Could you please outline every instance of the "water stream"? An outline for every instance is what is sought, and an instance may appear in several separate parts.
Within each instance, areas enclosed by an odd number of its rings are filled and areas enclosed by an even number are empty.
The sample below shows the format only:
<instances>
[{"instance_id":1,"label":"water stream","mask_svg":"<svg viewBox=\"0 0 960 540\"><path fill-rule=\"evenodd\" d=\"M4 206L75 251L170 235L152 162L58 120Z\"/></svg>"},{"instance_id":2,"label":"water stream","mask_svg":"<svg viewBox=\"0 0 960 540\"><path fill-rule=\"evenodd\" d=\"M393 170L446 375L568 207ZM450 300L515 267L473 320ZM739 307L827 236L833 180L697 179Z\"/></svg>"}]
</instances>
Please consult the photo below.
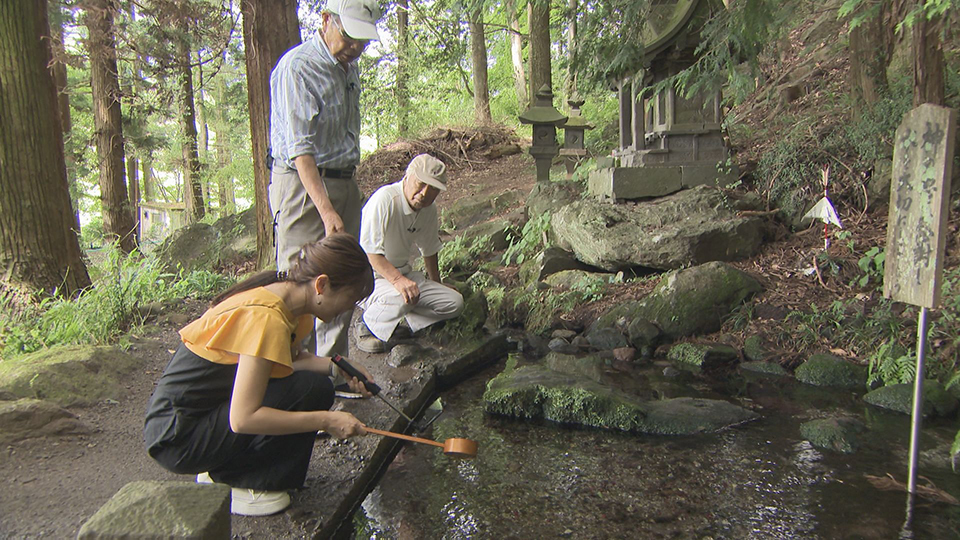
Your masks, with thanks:
<instances>
[{"instance_id":1,"label":"water stream","mask_svg":"<svg viewBox=\"0 0 960 540\"><path fill-rule=\"evenodd\" d=\"M444 415L426 435L442 442L447 437L467 437L480 443L476 460L449 459L437 448L412 443L402 450L355 517L356 538L386 539L679 538L713 539L732 538L890 539L900 536L906 509L906 493L876 490L864 476L893 474L901 483L906 481L909 417L865 406L851 391L814 389L791 381L730 376L714 381L687 373L664 376L664 365L652 365L630 373L608 372L604 382L645 397L696 396L730 400L764 415L759 421L715 434L669 437L570 428L550 423L539 424L484 415L481 398L487 381L503 370L502 362L443 395ZM867 425L858 453L847 455L816 449L799 434L800 423L835 413L854 415ZM960 476L950 471L949 450L957 424L927 422L924 432L919 474L960 499ZM960 507L920 500L915 509L912 538L960 539Z\"/></svg>"}]
</instances>

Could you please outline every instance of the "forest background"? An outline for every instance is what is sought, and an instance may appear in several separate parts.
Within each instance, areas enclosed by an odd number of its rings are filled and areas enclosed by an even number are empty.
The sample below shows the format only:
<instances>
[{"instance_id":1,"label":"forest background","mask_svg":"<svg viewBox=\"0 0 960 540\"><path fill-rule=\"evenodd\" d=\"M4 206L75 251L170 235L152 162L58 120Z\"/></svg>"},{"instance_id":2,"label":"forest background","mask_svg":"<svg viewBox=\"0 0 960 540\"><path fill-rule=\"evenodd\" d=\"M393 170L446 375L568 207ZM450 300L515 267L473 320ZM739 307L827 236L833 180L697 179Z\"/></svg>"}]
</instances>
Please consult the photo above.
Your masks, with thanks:
<instances>
[{"instance_id":1,"label":"forest background","mask_svg":"<svg viewBox=\"0 0 960 540\"><path fill-rule=\"evenodd\" d=\"M0 5L0 116L0 263L2 279L0 340L6 352L19 354L56 343L107 342L124 331L135 305L197 289L213 290L223 285L224 276L203 273L168 277L155 261L139 257L152 243L132 233L141 203L183 205L187 223L212 221L254 205L257 209L259 268L269 264L272 255L265 166L270 70L282 53L316 31L323 2L186 0L17 0ZM865 208L867 180L892 153L891 137L903 114L917 103L956 104L958 98L957 39L951 32L960 7L958 0L704 0L715 7L700 35L698 62L650 89L653 93L672 85L687 94L721 86L740 180L729 188L759 192L787 225L822 192L819 169L833 164L832 195L840 210ZM607 155L617 144L616 87L640 67L645 19L655 1L400 0L385 5L381 42L370 46L361 59L363 143L365 153L442 125L504 124L526 135L516 118L528 106L533 90L551 82L559 109L575 91L587 100L582 114L597 127L587 137L589 156ZM806 30L795 25L812 17L839 22L846 28L839 59L821 53L825 46L795 51L788 45ZM50 308L58 295L71 300L83 289L77 303L106 301L110 309L92 308L91 322L80 332L77 315L58 315ZM874 245L861 248L859 286L875 287L882 279L882 249ZM106 261L107 269L89 269L83 250L116 244ZM779 67L789 63L804 68L788 77ZM830 87L830 71L844 72L842 83ZM42 314L53 323L23 325ZM592 166L588 159L577 176L582 180ZM804 103L803 113L790 109L793 102Z\"/></svg>"}]
</instances>

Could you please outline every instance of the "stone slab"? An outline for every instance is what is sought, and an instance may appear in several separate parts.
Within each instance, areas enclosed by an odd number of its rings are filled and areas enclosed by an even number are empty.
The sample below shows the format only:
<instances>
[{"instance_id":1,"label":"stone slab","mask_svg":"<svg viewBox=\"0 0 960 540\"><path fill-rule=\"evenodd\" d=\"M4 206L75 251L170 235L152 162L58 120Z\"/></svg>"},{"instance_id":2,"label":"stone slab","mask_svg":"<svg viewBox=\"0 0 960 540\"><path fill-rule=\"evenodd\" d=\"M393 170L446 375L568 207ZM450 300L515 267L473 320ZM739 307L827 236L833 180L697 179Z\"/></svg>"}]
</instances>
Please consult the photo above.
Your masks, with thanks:
<instances>
[{"instance_id":1,"label":"stone slab","mask_svg":"<svg viewBox=\"0 0 960 540\"><path fill-rule=\"evenodd\" d=\"M616 168L601 169L591 172L588 181L588 193L593 196L617 199L634 199L663 196L679 191L682 187L682 170L678 167L614 167Z\"/></svg>"},{"instance_id":2,"label":"stone slab","mask_svg":"<svg viewBox=\"0 0 960 540\"><path fill-rule=\"evenodd\" d=\"M92 516L81 528L78 534L78 540L105 540L138 539L145 540L176 539L229 540L231 536L230 502L231 494L229 487L222 484L199 484L191 482L136 481L125 485Z\"/></svg>"}]
</instances>

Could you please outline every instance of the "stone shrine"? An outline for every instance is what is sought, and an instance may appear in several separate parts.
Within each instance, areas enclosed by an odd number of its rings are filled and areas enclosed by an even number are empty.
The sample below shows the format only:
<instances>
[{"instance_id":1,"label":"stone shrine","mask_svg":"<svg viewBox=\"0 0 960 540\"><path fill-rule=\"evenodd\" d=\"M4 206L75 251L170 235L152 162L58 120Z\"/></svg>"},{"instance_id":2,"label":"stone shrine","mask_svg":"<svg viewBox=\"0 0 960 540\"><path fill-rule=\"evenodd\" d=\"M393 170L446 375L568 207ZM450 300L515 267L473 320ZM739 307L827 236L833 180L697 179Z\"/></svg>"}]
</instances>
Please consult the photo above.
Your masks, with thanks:
<instances>
[{"instance_id":1,"label":"stone shrine","mask_svg":"<svg viewBox=\"0 0 960 540\"><path fill-rule=\"evenodd\" d=\"M605 199L635 199L664 196L682 189L699 185L728 185L736 180L737 174L726 165L729 156L722 130L721 96L719 89L708 91L686 98L671 85L655 96L648 93L651 87L690 66L696 61L695 50L699 41L699 31L714 9L724 9L718 0L664 0L652 4L643 31L643 54L634 72L622 78L618 84L620 134L619 145L610 158L598 159L598 169L590 174L588 188L589 194Z\"/></svg>"}]
</instances>

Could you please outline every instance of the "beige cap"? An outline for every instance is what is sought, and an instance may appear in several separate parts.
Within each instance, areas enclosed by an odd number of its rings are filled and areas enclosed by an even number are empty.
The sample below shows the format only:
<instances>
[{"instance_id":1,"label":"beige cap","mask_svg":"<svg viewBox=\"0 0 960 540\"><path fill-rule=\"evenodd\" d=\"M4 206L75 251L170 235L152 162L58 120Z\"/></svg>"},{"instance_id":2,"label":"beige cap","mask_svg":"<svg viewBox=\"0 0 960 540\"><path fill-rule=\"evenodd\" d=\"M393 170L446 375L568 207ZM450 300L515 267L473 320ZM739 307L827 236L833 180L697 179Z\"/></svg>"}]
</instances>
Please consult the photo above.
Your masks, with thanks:
<instances>
[{"instance_id":1,"label":"beige cap","mask_svg":"<svg viewBox=\"0 0 960 540\"><path fill-rule=\"evenodd\" d=\"M331 0L327 8L329 12L337 14L347 35L356 40L380 40L376 25L382 15L382 11L377 0Z\"/></svg>"},{"instance_id":2,"label":"beige cap","mask_svg":"<svg viewBox=\"0 0 960 540\"><path fill-rule=\"evenodd\" d=\"M428 154L421 154L414 157L409 164L406 170L406 176L412 176L424 183L432 186L442 191L446 191L446 167L444 163L438 159Z\"/></svg>"}]
</instances>

